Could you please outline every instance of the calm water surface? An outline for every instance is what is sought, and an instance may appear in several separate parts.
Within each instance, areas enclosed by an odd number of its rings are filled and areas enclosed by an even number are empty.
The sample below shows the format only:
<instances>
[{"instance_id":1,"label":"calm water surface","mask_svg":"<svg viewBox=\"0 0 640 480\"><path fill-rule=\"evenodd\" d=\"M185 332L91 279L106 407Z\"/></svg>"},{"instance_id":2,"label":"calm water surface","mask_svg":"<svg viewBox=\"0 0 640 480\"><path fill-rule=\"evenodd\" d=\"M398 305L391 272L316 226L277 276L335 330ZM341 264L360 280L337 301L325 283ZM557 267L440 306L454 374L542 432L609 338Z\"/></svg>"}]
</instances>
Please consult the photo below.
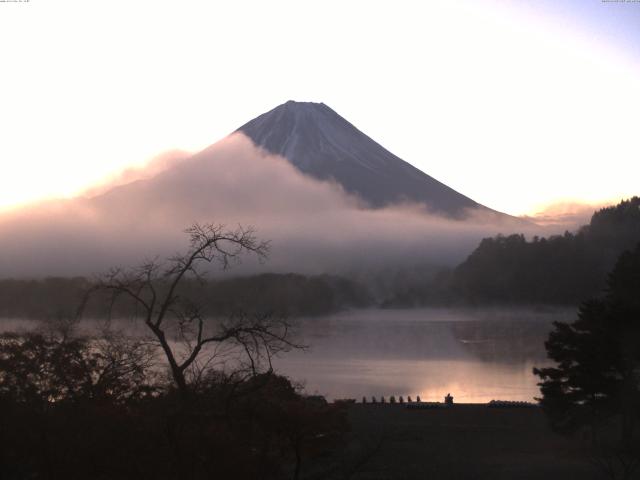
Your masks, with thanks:
<instances>
[{"instance_id":1,"label":"calm water surface","mask_svg":"<svg viewBox=\"0 0 640 480\"><path fill-rule=\"evenodd\" d=\"M531 401L539 395L536 378L532 373L532 367L548 365L544 344L553 321L573 321L575 310L545 309L522 309L516 310L494 309L433 309L406 310L364 310L341 313L332 316L303 319L298 322L298 340L309 346L306 350L289 352L274 361L277 371L304 385L306 392L324 395L329 399L348 398L403 396L420 396L422 400L439 401L449 392L457 402L486 402L494 399ZM0 323L0 330L29 330L38 326L37 322L3 319ZM123 327L134 335L146 332L141 325L126 323Z\"/></svg>"},{"instance_id":2,"label":"calm water surface","mask_svg":"<svg viewBox=\"0 0 640 480\"><path fill-rule=\"evenodd\" d=\"M545 353L544 342L554 320L572 321L574 310L541 309L537 310L503 310L421 309L417 310L376 310L358 311L302 320L299 328L300 338L309 346L309 350L290 352L275 362L279 372L303 383L307 392L321 394L329 398L362 398L419 395L422 400L439 401L450 392L458 402L486 402L492 399L531 401L540 394L531 368L548 364Z\"/></svg>"}]
</instances>

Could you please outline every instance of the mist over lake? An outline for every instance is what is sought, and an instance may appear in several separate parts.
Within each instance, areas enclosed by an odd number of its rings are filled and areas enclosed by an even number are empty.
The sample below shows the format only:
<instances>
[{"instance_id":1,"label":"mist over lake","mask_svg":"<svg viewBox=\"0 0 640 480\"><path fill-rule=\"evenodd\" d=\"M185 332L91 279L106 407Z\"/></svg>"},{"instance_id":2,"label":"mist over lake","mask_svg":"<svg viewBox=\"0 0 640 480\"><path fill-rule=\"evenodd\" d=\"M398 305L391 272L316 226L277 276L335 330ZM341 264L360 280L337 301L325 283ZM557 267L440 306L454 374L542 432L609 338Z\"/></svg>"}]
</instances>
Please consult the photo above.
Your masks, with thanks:
<instances>
[{"instance_id":1,"label":"mist over lake","mask_svg":"<svg viewBox=\"0 0 640 480\"><path fill-rule=\"evenodd\" d=\"M303 319L298 323L300 340L310 347L306 351L291 351L275 361L276 370L296 381L302 381L307 392L324 395L329 399L370 397L420 395L422 400L439 401L450 392L458 402L487 402L493 399L532 401L540 395L532 370L533 366L545 365L549 362L545 354L544 343L553 321L569 321L576 313L569 309L465 309L427 308L415 310L358 310L329 316Z\"/></svg>"},{"instance_id":2,"label":"mist over lake","mask_svg":"<svg viewBox=\"0 0 640 480\"><path fill-rule=\"evenodd\" d=\"M274 359L275 371L302 385L306 393L323 395L330 400L344 398L367 399L402 395L414 398L419 395L423 401L441 401L448 392L460 403L483 403L494 399L532 401L541 394L531 368L549 365L543 345L554 321L570 321L575 315L574 309L552 308L425 308L421 309L368 309L347 311L333 315L303 318L295 321L297 341L307 346L305 350L291 350ZM3 319L0 324L0 330L30 330L42 327L43 323L29 320ZM124 329L129 335L138 336L146 333L140 322L118 321L112 324L117 329ZM80 331L89 332L98 325L86 320L80 326Z\"/></svg>"}]
</instances>

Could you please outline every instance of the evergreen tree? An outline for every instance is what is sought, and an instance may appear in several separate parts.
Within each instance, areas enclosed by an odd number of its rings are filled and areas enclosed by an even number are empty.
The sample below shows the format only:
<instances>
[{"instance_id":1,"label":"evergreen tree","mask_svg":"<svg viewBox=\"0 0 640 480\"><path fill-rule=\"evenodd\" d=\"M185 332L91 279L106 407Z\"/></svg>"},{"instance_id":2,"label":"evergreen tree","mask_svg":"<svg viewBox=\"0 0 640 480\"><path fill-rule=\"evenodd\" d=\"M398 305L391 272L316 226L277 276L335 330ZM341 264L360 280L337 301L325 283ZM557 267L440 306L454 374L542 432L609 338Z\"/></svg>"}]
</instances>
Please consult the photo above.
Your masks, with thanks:
<instances>
[{"instance_id":1,"label":"evergreen tree","mask_svg":"<svg viewBox=\"0 0 640 480\"><path fill-rule=\"evenodd\" d=\"M634 251L622 253L608 279L608 287L603 298L589 300L580 307L577 320L570 324L555 322L555 328L550 334L546 346L549 356L558 366L533 370L541 378L542 406L556 429L562 431L571 431L583 425L598 425L614 417L621 420L621 440L626 444L633 439L635 426L640 410L640 243Z\"/></svg>"}]
</instances>

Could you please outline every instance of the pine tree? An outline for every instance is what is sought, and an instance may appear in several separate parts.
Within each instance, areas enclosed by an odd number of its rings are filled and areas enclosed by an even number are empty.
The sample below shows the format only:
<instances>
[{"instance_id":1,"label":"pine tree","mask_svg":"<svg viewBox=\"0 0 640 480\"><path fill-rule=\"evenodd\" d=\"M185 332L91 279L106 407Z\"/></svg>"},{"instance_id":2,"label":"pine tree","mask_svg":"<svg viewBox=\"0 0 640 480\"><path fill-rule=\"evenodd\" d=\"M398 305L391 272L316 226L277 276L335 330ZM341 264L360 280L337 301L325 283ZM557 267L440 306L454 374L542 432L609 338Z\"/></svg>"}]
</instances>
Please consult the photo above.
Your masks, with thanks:
<instances>
[{"instance_id":1,"label":"pine tree","mask_svg":"<svg viewBox=\"0 0 640 480\"><path fill-rule=\"evenodd\" d=\"M541 404L556 430L570 432L584 425L597 426L615 417L621 420L621 439L625 444L632 440L640 409L640 244L631 252L626 252L621 255L609 276L607 289L604 297L585 301L578 310L578 320L570 324L556 322L545 345L549 356L557 365L553 367L534 369L534 373L541 378L540 384L542 395Z\"/></svg>"}]
</instances>

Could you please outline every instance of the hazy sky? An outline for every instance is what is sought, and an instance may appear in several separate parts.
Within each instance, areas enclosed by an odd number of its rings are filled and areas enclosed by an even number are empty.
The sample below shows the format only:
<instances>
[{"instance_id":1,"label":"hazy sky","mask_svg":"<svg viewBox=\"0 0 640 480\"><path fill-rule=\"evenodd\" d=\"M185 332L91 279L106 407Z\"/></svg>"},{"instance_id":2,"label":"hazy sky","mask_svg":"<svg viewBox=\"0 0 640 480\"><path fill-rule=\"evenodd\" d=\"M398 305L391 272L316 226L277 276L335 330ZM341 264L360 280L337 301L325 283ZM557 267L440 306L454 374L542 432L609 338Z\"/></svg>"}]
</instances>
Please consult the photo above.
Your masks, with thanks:
<instances>
[{"instance_id":1,"label":"hazy sky","mask_svg":"<svg viewBox=\"0 0 640 480\"><path fill-rule=\"evenodd\" d=\"M46 197L72 195L125 167L141 164L167 149L201 150L257 115L289 99L324 102L394 153L480 203L513 214L531 213L544 204L561 200L599 202L639 194L640 152L638 132L640 105L640 3L593 0L392 2L360 1L138 1L132 2L31 0L27 3L0 3L1 78L0 83L0 208Z\"/></svg>"}]
</instances>

